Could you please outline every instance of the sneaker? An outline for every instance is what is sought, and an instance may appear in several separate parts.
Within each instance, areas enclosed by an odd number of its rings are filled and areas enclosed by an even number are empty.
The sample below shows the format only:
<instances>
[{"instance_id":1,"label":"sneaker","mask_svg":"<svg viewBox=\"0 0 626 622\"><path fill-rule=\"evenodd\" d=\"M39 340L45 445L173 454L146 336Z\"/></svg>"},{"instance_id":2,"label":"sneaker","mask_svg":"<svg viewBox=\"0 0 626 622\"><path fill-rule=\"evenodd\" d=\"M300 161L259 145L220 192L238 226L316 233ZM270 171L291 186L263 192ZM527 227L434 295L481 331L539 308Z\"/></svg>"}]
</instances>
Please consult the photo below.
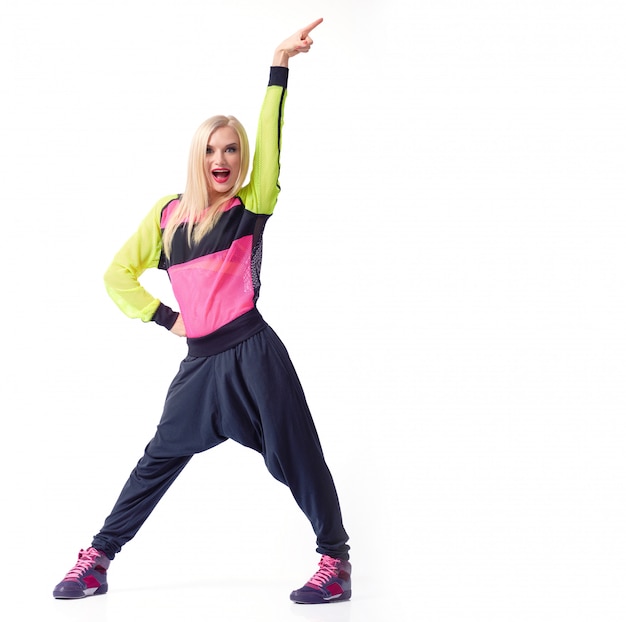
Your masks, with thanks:
<instances>
[{"instance_id":1,"label":"sneaker","mask_svg":"<svg viewBox=\"0 0 626 622\"><path fill-rule=\"evenodd\" d=\"M67 574L63 580L54 588L53 597L60 599L76 599L94 595L104 594L108 591L107 576L107 570L111 562L104 553L90 546L87 550L80 550L77 563Z\"/></svg>"},{"instance_id":2,"label":"sneaker","mask_svg":"<svg viewBox=\"0 0 626 622\"><path fill-rule=\"evenodd\" d=\"M290 597L295 603L304 604L317 604L347 600L351 599L351 565L349 561L342 560L323 555L319 564L319 569L303 587L292 592Z\"/></svg>"}]
</instances>

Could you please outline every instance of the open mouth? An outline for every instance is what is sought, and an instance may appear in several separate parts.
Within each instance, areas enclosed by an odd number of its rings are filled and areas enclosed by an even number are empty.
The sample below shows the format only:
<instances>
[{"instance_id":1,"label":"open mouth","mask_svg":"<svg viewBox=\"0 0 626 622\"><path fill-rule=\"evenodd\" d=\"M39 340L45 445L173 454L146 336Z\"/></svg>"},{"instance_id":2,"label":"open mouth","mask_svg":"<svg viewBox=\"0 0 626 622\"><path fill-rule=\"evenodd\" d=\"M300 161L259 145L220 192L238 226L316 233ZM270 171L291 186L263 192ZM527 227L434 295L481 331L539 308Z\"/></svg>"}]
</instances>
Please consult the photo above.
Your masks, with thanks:
<instances>
[{"instance_id":1,"label":"open mouth","mask_svg":"<svg viewBox=\"0 0 626 622\"><path fill-rule=\"evenodd\" d=\"M212 171L212 175L216 182L221 183L225 183L229 179L230 175L230 169L223 169L215 169Z\"/></svg>"}]
</instances>

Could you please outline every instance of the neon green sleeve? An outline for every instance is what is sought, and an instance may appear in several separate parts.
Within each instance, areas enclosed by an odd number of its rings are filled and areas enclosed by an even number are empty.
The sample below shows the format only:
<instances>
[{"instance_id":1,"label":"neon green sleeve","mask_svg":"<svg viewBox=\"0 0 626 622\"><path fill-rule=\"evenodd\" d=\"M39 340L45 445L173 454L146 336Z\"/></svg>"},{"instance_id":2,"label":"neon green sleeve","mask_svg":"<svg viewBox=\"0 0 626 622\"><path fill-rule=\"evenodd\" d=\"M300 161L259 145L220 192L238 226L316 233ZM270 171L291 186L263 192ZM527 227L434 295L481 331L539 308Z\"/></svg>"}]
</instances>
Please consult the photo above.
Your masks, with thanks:
<instances>
[{"instance_id":1,"label":"neon green sleeve","mask_svg":"<svg viewBox=\"0 0 626 622\"><path fill-rule=\"evenodd\" d=\"M139 278L144 271L150 268L158 267L162 246L162 242L160 220L163 207L179 195L170 195L159 200L141 223L138 229L127 241L117 253L104 276L105 287L109 295L121 310L130 318L139 318L145 322L150 322L161 302L153 296L140 285Z\"/></svg>"},{"instance_id":2,"label":"neon green sleeve","mask_svg":"<svg viewBox=\"0 0 626 622\"><path fill-rule=\"evenodd\" d=\"M286 88L288 72L287 68L279 67L272 67L270 73L270 81L266 92L259 119L251 174L249 183L243 188L239 194L246 208L254 213L271 215L278 200L280 189L278 181L280 168L280 157L284 109L287 92Z\"/></svg>"}]
</instances>

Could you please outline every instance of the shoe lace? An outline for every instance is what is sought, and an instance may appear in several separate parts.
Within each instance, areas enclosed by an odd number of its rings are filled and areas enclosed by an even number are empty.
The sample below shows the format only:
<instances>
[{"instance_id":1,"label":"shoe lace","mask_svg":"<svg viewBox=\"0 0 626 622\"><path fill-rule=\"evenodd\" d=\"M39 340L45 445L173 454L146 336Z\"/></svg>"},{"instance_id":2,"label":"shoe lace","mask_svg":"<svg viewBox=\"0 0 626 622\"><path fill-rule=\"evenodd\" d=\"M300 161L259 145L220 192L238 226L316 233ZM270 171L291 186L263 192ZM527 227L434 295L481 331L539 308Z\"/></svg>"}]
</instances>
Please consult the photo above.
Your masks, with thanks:
<instances>
[{"instance_id":1,"label":"shoe lace","mask_svg":"<svg viewBox=\"0 0 626 622\"><path fill-rule=\"evenodd\" d=\"M320 587L324 586L330 579L338 575L337 570L340 561L325 555L323 555L319 563L319 569L311 578L308 583Z\"/></svg>"},{"instance_id":2,"label":"shoe lace","mask_svg":"<svg viewBox=\"0 0 626 622\"><path fill-rule=\"evenodd\" d=\"M64 580L75 580L79 578L88 570L93 566L100 553L95 548L90 548L86 550L80 550L78 560L74 567L68 572Z\"/></svg>"}]
</instances>

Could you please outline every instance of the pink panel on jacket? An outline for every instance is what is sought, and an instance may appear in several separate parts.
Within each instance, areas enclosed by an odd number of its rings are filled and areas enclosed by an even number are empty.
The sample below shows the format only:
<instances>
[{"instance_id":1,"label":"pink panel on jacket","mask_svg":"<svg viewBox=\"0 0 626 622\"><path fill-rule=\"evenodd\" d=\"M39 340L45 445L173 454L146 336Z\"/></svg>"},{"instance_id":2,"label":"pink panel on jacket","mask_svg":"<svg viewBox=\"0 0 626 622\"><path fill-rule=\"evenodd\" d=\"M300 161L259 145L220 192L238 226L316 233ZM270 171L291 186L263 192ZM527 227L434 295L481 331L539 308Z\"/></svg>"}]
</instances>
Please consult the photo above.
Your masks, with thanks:
<instances>
[{"instance_id":1,"label":"pink panel on jacket","mask_svg":"<svg viewBox=\"0 0 626 622\"><path fill-rule=\"evenodd\" d=\"M214 331L253 308L254 291L251 274L252 235L234 241L229 249L195 259L186 263L171 266L168 270L173 290L183 317L188 337L202 337Z\"/></svg>"}]
</instances>

